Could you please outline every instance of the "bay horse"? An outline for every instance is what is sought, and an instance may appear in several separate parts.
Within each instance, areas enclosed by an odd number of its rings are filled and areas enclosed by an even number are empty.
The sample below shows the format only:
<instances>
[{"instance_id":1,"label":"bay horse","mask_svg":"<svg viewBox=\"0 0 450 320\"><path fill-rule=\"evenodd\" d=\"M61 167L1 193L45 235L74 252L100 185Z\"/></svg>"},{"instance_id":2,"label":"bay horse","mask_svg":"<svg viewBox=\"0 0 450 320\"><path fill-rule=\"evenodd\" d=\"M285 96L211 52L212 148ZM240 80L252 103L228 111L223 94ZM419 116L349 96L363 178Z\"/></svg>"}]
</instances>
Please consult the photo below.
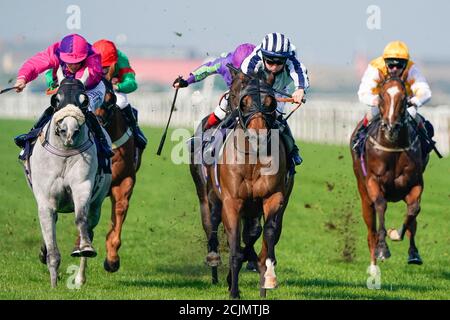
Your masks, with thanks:
<instances>
[{"instance_id":1,"label":"bay horse","mask_svg":"<svg viewBox=\"0 0 450 320\"><path fill-rule=\"evenodd\" d=\"M103 78L106 89L105 101L102 106L95 111L96 116L111 138L114 155L112 158L112 181L109 195L111 200L112 207L111 212L111 225L106 237L106 247L107 255L104 262L104 269L109 272L115 272L119 270L120 266L120 259L118 252L121 245L121 234L123 225L129 208L129 204L136 181L136 174L140 167L142 154L143 150L136 147L132 132L120 110L115 104L116 100L111 84Z\"/></svg>"},{"instance_id":2,"label":"bay horse","mask_svg":"<svg viewBox=\"0 0 450 320\"><path fill-rule=\"evenodd\" d=\"M219 251L218 229L221 222L222 202L216 195L212 187L208 182L206 171L210 165L197 158L202 155L202 143L195 143L191 146L190 161L190 172L196 188L197 196L199 200L202 226L206 235L207 243L207 254L205 262L211 268L212 284L218 284L218 273L217 269L221 262L221 257ZM245 245L244 250L244 262L248 260L247 270L257 271L257 262L258 258L254 248L254 242L260 237L262 230L259 218L248 217L244 217L244 235L243 240ZM196 131L193 138L201 141L204 135L208 136L214 132L214 127L208 130L209 132L203 132L203 128L208 116L206 116L201 122Z\"/></svg>"},{"instance_id":3,"label":"bay horse","mask_svg":"<svg viewBox=\"0 0 450 320\"><path fill-rule=\"evenodd\" d=\"M376 266L377 259L384 260L390 257L390 252L386 242L386 234L392 241L398 241L403 239L406 232L410 240L407 264L423 264L415 243L415 237L417 226L416 218L420 211L420 202L424 186L423 175L426 161L422 157L422 151L419 140L412 126L408 120L408 110L405 76L401 78L381 78L381 82L379 95L380 101L379 105L380 117L379 121L373 121L369 128L368 137L365 142L362 152L359 156L356 151L352 149L353 168L361 200L363 217L368 229L368 243L371 260L368 272L375 277L379 272ZM399 230L391 229L387 232L385 226L385 215L388 202L397 202L402 200L407 204L407 214L402 226ZM352 133L352 140L357 130ZM379 222L377 231L377 215Z\"/></svg>"},{"instance_id":4,"label":"bay horse","mask_svg":"<svg viewBox=\"0 0 450 320\"><path fill-rule=\"evenodd\" d=\"M222 151L217 155L218 163L207 167L208 175L207 179L208 199L210 203L218 207L212 212L218 212L221 207L221 217L227 236L230 252L227 280L231 299L240 298L238 283L239 272L244 261L250 258L248 250L241 248L241 220L245 221L242 235L246 248L252 247L262 232L257 230L262 216L264 221L263 233L263 241L257 264L260 275L260 295L265 298L267 289L273 289L277 287L275 268L276 263L275 246L278 242L281 234L283 214L286 208L293 185L293 176L288 174L286 149L283 143L279 143L278 130L270 130L275 122L277 102L272 87L275 76L261 72L250 76L231 68L233 78L229 99L231 107L236 110L239 118L231 134L224 143ZM267 141L276 141L268 146L256 145L252 142L255 132L258 137L264 137Z\"/></svg>"}]
</instances>

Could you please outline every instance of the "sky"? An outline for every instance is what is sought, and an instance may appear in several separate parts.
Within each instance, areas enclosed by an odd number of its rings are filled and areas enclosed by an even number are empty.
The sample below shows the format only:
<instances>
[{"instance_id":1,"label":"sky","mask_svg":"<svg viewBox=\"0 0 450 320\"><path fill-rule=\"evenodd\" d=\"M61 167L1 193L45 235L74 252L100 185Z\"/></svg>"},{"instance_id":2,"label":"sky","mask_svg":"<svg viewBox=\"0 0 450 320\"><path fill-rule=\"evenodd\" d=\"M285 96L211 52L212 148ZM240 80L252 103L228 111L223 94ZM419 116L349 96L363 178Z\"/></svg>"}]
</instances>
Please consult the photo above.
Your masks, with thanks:
<instances>
[{"instance_id":1,"label":"sky","mask_svg":"<svg viewBox=\"0 0 450 320\"><path fill-rule=\"evenodd\" d=\"M380 55L385 45L391 40L404 40L410 48L412 57L418 59L435 59L450 61L450 1L444 0L413 1L399 0L346 0L336 1L314 0L309 1L295 0L276 1L232 0L225 1L207 0L136 1L130 0L48 0L32 1L0 1L0 39L50 42L57 41L64 35L75 32L80 33L93 43L100 38L108 38L122 44L134 46L193 47L203 54L230 51L239 44L245 42L260 43L266 33L279 32L286 34L297 48L298 56L305 62L341 65L352 64L357 53L365 54L370 58ZM66 12L72 4L79 8L79 29L68 29L68 21L72 22L71 27L75 26L72 14Z\"/></svg>"}]
</instances>

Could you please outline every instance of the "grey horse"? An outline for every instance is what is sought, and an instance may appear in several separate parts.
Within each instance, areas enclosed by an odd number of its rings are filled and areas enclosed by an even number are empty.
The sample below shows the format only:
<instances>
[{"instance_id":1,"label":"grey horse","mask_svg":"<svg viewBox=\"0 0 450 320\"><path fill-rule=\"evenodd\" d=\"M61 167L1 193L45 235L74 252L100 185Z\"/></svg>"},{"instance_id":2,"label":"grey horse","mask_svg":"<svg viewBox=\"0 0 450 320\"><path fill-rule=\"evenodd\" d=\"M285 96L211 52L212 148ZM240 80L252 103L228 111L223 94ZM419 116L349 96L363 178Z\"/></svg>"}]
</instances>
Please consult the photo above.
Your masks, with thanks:
<instances>
[{"instance_id":1,"label":"grey horse","mask_svg":"<svg viewBox=\"0 0 450 320\"><path fill-rule=\"evenodd\" d=\"M81 286L85 281L86 258L96 256L96 252L92 245L92 231L99 221L102 202L107 195L111 184L111 174L106 174L100 171L97 156L97 150L86 124L84 115L80 108L72 104L68 104L53 115L52 119L44 128L34 147L33 152L29 159L29 165L32 190L37 203L41 228L45 246L42 251L46 254L46 261L50 274L51 287L56 287L60 256L56 241L56 227L57 213L75 212L75 223L80 236L79 251L81 258L80 268L74 283ZM87 99L87 96L80 95L81 100Z\"/></svg>"}]
</instances>

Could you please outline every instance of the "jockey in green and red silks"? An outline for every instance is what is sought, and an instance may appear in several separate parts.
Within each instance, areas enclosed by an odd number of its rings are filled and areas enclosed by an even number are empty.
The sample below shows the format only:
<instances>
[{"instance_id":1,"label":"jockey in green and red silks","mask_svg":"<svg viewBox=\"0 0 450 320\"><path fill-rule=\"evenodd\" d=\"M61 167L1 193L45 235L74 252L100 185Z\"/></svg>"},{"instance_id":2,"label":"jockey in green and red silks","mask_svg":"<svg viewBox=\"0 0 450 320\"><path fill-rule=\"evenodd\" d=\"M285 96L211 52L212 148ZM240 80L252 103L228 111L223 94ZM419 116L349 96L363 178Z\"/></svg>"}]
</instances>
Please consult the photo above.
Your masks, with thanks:
<instances>
[{"instance_id":1,"label":"jockey in green and red silks","mask_svg":"<svg viewBox=\"0 0 450 320\"><path fill-rule=\"evenodd\" d=\"M135 139L136 145L139 149L145 149L147 144L147 140L137 123L137 110L130 105L127 98L127 94L134 92L138 87L135 76L135 73L130 64L127 56L117 48L113 42L105 39L101 39L93 44L94 49L101 55L101 63L104 76L106 80L110 81L113 87L117 100L116 104L120 109L128 124L132 130Z\"/></svg>"}]
</instances>

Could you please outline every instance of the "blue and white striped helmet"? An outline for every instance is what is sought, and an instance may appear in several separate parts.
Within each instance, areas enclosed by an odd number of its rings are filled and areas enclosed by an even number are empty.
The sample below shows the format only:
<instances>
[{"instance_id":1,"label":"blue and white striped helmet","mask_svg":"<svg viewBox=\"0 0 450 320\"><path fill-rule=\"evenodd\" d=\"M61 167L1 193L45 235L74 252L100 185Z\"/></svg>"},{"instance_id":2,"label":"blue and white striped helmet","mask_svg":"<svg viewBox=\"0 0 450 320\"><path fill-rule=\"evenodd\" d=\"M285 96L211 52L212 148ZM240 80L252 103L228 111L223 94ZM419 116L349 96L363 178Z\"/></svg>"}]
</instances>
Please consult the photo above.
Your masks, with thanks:
<instances>
[{"instance_id":1,"label":"blue and white striped helmet","mask_svg":"<svg viewBox=\"0 0 450 320\"><path fill-rule=\"evenodd\" d=\"M291 56L293 51L291 47L292 47L289 39L284 34L278 33L271 33L266 35L262 41L261 46L261 51L264 56L272 57L276 57L287 58Z\"/></svg>"}]
</instances>

